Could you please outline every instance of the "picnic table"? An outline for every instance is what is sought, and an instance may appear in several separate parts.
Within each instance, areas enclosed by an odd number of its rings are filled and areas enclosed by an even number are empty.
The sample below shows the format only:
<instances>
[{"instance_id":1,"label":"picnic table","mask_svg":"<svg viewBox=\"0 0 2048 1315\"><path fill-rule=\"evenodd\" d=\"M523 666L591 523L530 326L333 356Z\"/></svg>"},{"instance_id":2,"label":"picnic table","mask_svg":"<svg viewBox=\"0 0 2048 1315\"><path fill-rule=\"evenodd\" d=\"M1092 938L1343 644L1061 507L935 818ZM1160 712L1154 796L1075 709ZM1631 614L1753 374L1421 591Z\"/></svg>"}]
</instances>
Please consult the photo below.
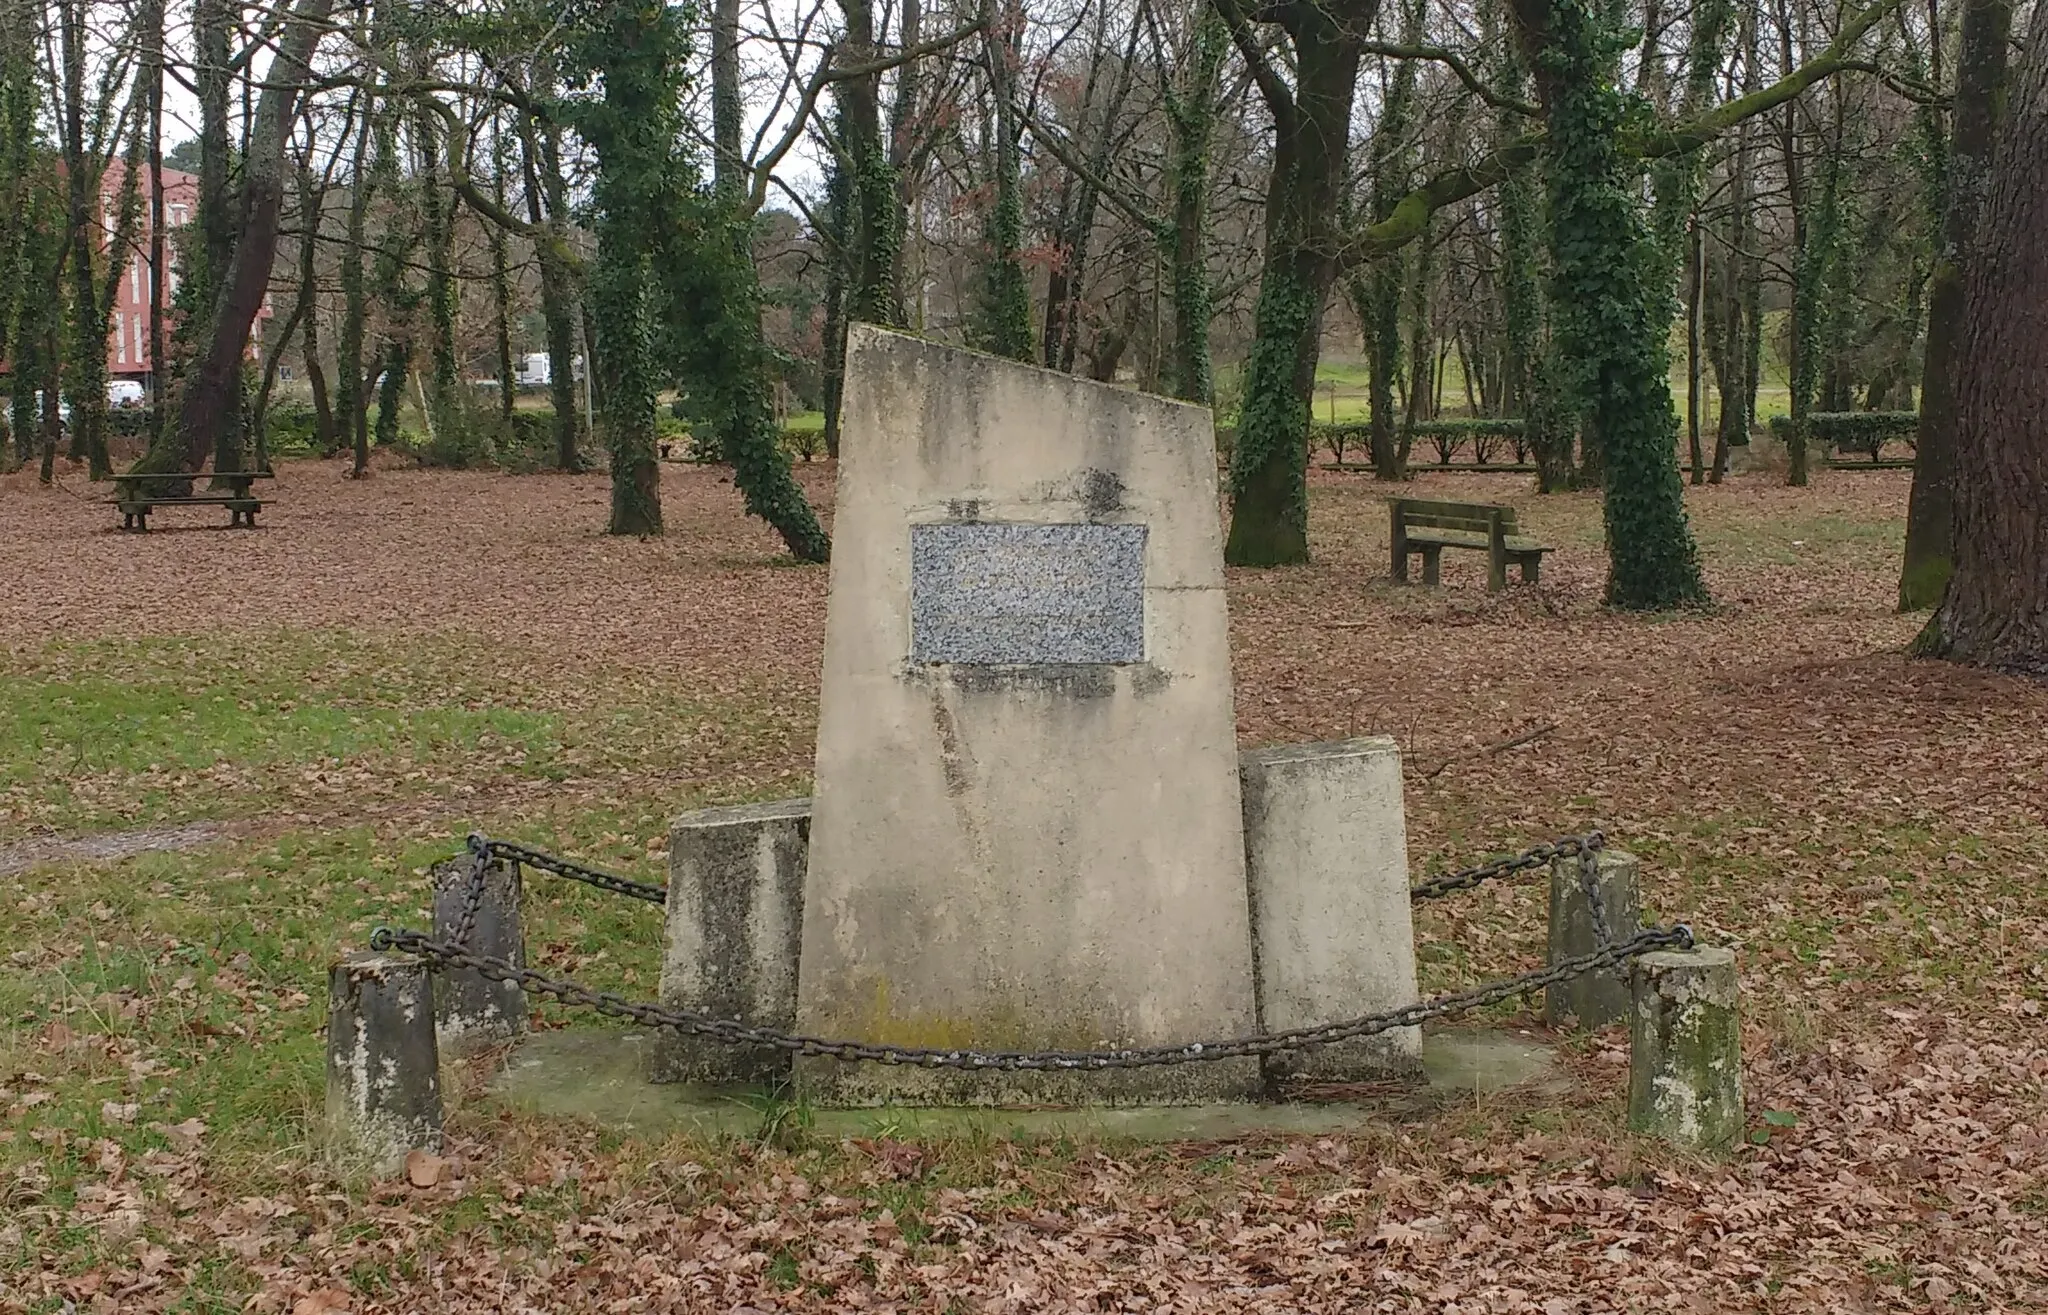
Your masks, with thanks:
<instances>
[{"instance_id":1,"label":"picnic table","mask_svg":"<svg viewBox=\"0 0 2048 1315\"><path fill-rule=\"evenodd\" d=\"M209 473L168 472L115 474L111 478L117 489L111 501L123 515L123 531L147 532L146 518L152 510L164 506L226 506L230 513L230 527L255 528L255 516L264 504L251 493L254 480L271 477L269 471L229 471ZM225 486L224 491L175 495L149 491L156 486L178 483L193 484L206 478Z\"/></svg>"}]
</instances>

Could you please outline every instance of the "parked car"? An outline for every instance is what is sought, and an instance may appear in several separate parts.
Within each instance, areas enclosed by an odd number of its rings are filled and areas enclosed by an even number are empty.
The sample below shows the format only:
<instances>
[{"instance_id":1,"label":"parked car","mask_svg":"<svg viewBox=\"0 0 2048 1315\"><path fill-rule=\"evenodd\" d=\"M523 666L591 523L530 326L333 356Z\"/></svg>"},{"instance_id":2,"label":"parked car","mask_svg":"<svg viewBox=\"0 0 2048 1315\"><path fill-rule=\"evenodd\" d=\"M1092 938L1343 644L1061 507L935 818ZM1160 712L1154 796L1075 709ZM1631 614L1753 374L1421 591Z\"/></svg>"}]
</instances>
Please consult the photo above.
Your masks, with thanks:
<instances>
[{"instance_id":1,"label":"parked car","mask_svg":"<svg viewBox=\"0 0 2048 1315\"><path fill-rule=\"evenodd\" d=\"M60 396L58 403L58 412L61 425L68 425L71 415L68 403ZM38 416L42 414L44 404L42 391L38 391L35 395L35 409Z\"/></svg>"},{"instance_id":2,"label":"parked car","mask_svg":"<svg viewBox=\"0 0 2048 1315\"><path fill-rule=\"evenodd\" d=\"M137 407L146 404L146 392L143 385L139 380L110 380L107 388L109 404L118 407Z\"/></svg>"}]
</instances>

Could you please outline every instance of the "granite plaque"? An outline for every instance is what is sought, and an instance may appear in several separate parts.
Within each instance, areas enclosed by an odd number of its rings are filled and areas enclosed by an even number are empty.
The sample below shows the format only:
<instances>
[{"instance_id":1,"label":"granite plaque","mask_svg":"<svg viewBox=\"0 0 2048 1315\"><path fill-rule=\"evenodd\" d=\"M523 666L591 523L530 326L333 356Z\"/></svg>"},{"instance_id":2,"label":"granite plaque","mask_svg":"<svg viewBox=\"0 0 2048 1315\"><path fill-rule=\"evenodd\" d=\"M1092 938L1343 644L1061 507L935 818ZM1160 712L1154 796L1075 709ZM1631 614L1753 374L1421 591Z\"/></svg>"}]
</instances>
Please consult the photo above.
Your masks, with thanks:
<instances>
[{"instance_id":1,"label":"granite plaque","mask_svg":"<svg viewBox=\"0 0 2048 1315\"><path fill-rule=\"evenodd\" d=\"M1144 563L1147 527L1127 524L1034 524L975 522L911 525L911 661L923 663L994 664L1129 664L1144 661Z\"/></svg>"}]
</instances>

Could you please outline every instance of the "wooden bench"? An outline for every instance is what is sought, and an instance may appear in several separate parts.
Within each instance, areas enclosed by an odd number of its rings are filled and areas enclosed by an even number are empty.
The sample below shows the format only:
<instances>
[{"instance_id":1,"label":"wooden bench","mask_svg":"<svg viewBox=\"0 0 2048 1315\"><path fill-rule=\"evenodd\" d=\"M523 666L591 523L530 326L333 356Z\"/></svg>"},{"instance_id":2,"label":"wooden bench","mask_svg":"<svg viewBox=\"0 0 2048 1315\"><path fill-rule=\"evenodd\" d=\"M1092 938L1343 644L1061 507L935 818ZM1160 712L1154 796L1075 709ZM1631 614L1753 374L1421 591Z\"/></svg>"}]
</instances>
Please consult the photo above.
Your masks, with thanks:
<instances>
[{"instance_id":1,"label":"wooden bench","mask_svg":"<svg viewBox=\"0 0 2048 1315\"><path fill-rule=\"evenodd\" d=\"M1489 553L1489 590L1506 588L1508 564L1518 564L1524 584L1539 581L1542 556L1552 549L1518 533L1515 508L1499 505L1393 499L1391 503L1391 552L1393 577L1400 582L1408 581L1408 555L1419 552L1423 558L1423 584L1436 587L1440 580L1440 555L1447 546Z\"/></svg>"},{"instance_id":2,"label":"wooden bench","mask_svg":"<svg viewBox=\"0 0 2048 1315\"><path fill-rule=\"evenodd\" d=\"M229 471L210 475L202 473L180 473L118 474L111 477L118 489L111 501L123 515L123 531L147 532L146 518L153 509L165 506L226 506L230 513L230 527L255 528L255 516L264 504L250 493L255 479L269 477L268 472L248 471ZM146 492L153 485L178 482L194 482L210 478L226 486L226 492L169 495Z\"/></svg>"}]
</instances>

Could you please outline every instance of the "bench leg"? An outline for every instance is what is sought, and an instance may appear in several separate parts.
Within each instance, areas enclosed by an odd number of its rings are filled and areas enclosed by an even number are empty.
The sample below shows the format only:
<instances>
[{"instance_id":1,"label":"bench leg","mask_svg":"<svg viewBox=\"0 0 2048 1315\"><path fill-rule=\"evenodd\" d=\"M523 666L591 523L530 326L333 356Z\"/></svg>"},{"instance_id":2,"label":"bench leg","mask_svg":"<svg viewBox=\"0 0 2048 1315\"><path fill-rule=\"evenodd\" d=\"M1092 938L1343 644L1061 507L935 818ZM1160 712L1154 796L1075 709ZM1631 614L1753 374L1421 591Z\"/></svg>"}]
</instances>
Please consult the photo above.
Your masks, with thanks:
<instances>
[{"instance_id":1,"label":"bench leg","mask_svg":"<svg viewBox=\"0 0 2048 1315\"><path fill-rule=\"evenodd\" d=\"M1505 589L1507 584L1507 562L1505 556L1496 551L1490 554L1488 587L1490 591L1500 591Z\"/></svg>"},{"instance_id":2,"label":"bench leg","mask_svg":"<svg viewBox=\"0 0 2048 1315\"><path fill-rule=\"evenodd\" d=\"M1437 587L1440 582L1440 569L1441 545L1424 545L1420 550L1423 556L1423 583L1425 587Z\"/></svg>"},{"instance_id":3,"label":"bench leg","mask_svg":"<svg viewBox=\"0 0 2048 1315\"><path fill-rule=\"evenodd\" d=\"M1525 556L1520 562L1520 576L1522 583L1528 584L1538 583L1540 578L1541 554Z\"/></svg>"},{"instance_id":4,"label":"bench leg","mask_svg":"<svg viewBox=\"0 0 2048 1315\"><path fill-rule=\"evenodd\" d=\"M1408 558L1410 550L1405 533L1398 520L1392 529L1391 544L1391 562L1392 578L1399 583L1407 583L1409 576L1409 567Z\"/></svg>"}]
</instances>

